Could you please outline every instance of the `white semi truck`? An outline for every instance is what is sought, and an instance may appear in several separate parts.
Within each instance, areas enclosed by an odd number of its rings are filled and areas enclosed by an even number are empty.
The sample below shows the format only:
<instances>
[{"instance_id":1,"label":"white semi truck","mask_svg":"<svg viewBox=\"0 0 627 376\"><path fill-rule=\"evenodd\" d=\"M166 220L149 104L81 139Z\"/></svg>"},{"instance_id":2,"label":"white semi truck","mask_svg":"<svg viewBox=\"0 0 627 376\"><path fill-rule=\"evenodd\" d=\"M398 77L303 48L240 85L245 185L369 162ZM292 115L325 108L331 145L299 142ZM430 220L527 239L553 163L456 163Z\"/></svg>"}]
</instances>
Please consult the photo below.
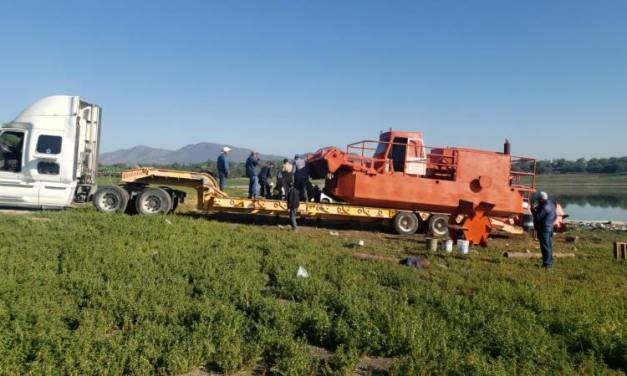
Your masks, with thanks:
<instances>
[{"instance_id":1,"label":"white semi truck","mask_svg":"<svg viewBox=\"0 0 627 376\"><path fill-rule=\"evenodd\" d=\"M96 176L101 124L101 107L88 103L75 96L50 96L41 99L29 106L12 121L0 127L0 207L10 207L40 209L59 209L70 206L74 202L85 202L91 199L96 189Z\"/></svg>"}]
</instances>

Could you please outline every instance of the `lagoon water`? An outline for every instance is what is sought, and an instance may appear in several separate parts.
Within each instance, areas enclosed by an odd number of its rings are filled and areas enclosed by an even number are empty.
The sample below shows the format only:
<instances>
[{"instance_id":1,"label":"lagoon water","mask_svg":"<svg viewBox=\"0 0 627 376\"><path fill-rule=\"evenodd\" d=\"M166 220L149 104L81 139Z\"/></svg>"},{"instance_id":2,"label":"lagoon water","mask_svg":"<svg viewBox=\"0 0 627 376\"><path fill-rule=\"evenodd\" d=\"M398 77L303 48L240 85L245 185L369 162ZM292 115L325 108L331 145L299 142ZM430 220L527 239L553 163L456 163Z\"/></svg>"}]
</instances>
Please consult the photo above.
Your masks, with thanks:
<instances>
[{"instance_id":1,"label":"lagoon water","mask_svg":"<svg viewBox=\"0 0 627 376\"><path fill-rule=\"evenodd\" d=\"M594 220L603 221L607 220L616 221L627 221L627 209L595 206L589 205L570 204L564 207L565 212L570 215L569 219L580 220Z\"/></svg>"},{"instance_id":2,"label":"lagoon water","mask_svg":"<svg viewBox=\"0 0 627 376\"><path fill-rule=\"evenodd\" d=\"M558 195L554 196L562 205L566 213L570 215L569 219L580 220L597 220L602 221L606 220L619 221L627 221L627 195L598 194L580 195Z\"/></svg>"}]
</instances>

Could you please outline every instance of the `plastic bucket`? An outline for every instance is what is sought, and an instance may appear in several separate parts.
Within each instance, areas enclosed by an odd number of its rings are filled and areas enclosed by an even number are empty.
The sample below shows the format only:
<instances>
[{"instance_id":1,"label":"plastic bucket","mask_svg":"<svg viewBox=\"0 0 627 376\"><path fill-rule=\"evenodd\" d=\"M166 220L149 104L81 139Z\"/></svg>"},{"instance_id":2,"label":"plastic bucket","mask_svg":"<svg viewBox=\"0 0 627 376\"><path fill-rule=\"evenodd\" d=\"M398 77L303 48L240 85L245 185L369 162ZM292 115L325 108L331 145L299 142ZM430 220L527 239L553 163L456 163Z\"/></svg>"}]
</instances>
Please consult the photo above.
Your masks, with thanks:
<instances>
[{"instance_id":1,"label":"plastic bucket","mask_svg":"<svg viewBox=\"0 0 627 376\"><path fill-rule=\"evenodd\" d=\"M461 239L457 240L457 246L459 250L459 253L464 255L469 253L469 242L468 240L464 240Z\"/></svg>"},{"instance_id":2,"label":"plastic bucket","mask_svg":"<svg viewBox=\"0 0 627 376\"><path fill-rule=\"evenodd\" d=\"M427 241L427 247L429 250L429 251L433 252L437 251L438 243L437 239L431 238L429 238L425 241Z\"/></svg>"},{"instance_id":3,"label":"plastic bucket","mask_svg":"<svg viewBox=\"0 0 627 376\"><path fill-rule=\"evenodd\" d=\"M451 240L444 240L440 245L440 249L443 251L448 252L452 252L453 250L453 241Z\"/></svg>"}]
</instances>

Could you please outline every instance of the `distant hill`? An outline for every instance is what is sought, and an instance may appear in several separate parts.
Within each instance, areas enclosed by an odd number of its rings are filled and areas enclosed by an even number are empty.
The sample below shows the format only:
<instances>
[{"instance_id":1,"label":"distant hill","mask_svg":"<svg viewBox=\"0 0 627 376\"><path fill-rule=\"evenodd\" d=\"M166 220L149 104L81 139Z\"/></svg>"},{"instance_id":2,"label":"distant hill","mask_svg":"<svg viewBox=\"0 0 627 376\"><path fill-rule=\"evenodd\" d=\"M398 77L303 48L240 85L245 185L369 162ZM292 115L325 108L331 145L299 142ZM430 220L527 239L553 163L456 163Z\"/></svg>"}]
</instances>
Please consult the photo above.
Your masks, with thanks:
<instances>
[{"instance_id":1,"label":"distant hill","mask_svg":"<svg viewBox=\"0 0 627 376\"><path fill-rule=\"evenodd\" d=\"M250 149L242 148L229 145L202 142L200 143L187 145L177 150L169 150L140 145L128 149L124 149L100 154L99 162L104 165L111 165L121 163L131 166L138 165L166 165L176 163L184 164L201 163L210 160L216 160L221 151L224 146L229 146L232 150L229 156L231 161L236 162L244 162L250 153ZM260 154L261 160L279 160L285 157L277 155Z\"/></svg>"}]
</instances>

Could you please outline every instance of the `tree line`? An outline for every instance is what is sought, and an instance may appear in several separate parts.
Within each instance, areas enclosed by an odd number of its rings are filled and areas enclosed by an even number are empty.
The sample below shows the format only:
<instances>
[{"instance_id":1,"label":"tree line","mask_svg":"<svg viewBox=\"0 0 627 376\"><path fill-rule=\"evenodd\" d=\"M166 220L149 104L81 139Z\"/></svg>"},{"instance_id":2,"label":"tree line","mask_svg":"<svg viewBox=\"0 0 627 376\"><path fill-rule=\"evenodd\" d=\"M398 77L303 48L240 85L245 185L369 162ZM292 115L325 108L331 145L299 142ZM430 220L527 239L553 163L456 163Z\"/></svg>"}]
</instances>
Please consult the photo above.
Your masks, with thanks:
<instances>
[{"instance_id":1,"label":"tree line","mask_svg":"<svg viewBox=\"0 0 627 376\"><path fill-rule=\"evenodd\" d=\"M627 157L614 157L610 158L596 158L588 159L580 158L576 160L557 159L551 160L541 160L537 162L536 169L537 174L559 174L580 173L603 174L627 172Z\"/></svg>"}]
</instances>

